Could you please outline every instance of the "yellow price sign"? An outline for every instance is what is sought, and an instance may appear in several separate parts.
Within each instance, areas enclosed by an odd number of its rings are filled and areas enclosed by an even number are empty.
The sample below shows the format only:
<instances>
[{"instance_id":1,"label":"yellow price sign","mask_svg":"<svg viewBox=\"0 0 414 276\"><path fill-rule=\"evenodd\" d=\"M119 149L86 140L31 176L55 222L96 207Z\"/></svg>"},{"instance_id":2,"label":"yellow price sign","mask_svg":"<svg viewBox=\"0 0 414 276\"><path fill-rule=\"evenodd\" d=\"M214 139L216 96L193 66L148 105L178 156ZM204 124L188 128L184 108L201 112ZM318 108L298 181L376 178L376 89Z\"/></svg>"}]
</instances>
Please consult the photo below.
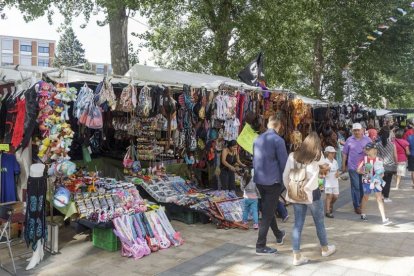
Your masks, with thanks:
<instances>
[{"instance_id":1,"label":"yellow price sign","mask_svg":"<svg viewBox=\"0 0 414 276\"><path fill-rule=\"evenodd\" d=\"M0 151L6 151L6 152L10 151L10 145L8 144L0 144Z\"/></svg>"},{"instance_id":2,"label":"yellow price sign","mask_svg":"<svg viewBox=\"0 0 414 276\"><path fill-rule=\"evenodd\" d=\"M258 136L258 135L249 124L246 123L242 131L238 137L237 139L237 143L245 150L251 154L253 154L253 145L254 141Z\"/></svg>"}]
</instances>

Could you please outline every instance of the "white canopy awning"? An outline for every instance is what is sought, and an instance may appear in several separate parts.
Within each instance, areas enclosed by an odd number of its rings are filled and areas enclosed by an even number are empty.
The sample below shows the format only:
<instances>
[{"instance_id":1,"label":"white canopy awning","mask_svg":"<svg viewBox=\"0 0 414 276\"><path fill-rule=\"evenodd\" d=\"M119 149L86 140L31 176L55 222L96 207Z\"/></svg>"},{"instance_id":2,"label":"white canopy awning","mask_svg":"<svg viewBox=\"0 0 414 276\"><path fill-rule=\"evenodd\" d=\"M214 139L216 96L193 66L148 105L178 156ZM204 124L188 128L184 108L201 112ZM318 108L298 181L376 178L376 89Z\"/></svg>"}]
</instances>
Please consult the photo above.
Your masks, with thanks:
<instances>
[{"instance_id":1,"label":"white canopy awning","mask_svg":"<svg viewBox=\"0 0 414 276\"><path fill-rule=\"evenodd\" d=\"M102 75L90 74L79 72L78 72L71 70L65 70L61 71L57 71L49 73L47 73L47 77L56 82L67 83L86 83L84 82L93 83L99 83L103 80L104 76ZM129 79L125 78L110 78L110 82L113 84L127 84L129 83Z\"/></svg>"},{"instance_id":2,"label":"white canopy awning","mask_svg":"<svg viewBox=\"0 0 414 276\"><path fill-rule=\"evenodd\" d=\"M6 83L19 81L27 79L33 77L39 79L41 79L43 73L53 71L58 69L48 67L28 66L19 66L17 71L14 66L3 66L5 67L0 67L0 84L2 83Z\"/></svg>"},{"instance_id":3,"label":"white canopy awning","mask_svg":"<svg viewBox=\"0 0 414 276\"><path fill-rule=\"evenodd\" d=\"M135 64L126 74L126 77L134 80L134 82L150 84L160 84L168 86L181 86L186 84L196 88L204 88L213 90L218 89L220 85L225 85L236 88L243 88L247 90L260 90L260 88L248 85L242 82L234 80L233 79L221 76L204 74L181 71Z\"/></svg>"},{"instance_id":4,"label":"white canopy awning","mask_svg":"<svg viewBox=\"0 0 414 276\"><path fill-rule=\"evenodd\" d=\"M320 100L314 99L304 96L297 94L296 95L297 97L303 100L304 103L307 104L314 106L328 106L328 103Z\"/></svg>"},{"instance_id":5,"label":"white canopy awning","mask_svg":"<svg viewBox=\"0 0 414 276\"><path fill-rule=\"evenodd\" d=\"M383 116L387 114L391 113L391 111L384 109L376 109L375 112L376 110L376 115L379 116Z\"/></svg>"}]
</instances>

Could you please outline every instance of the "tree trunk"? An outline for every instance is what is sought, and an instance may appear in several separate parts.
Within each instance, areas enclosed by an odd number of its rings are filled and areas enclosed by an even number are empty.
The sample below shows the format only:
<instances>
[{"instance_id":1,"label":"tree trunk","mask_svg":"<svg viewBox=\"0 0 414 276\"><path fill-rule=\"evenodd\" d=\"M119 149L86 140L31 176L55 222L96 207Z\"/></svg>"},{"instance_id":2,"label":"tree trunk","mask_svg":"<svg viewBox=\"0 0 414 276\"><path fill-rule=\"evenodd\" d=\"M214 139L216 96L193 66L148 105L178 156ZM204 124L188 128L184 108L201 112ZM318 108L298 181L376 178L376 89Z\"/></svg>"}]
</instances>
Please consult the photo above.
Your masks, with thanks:
<instances>
[{"instance_id":1,"label":"tree trunk","mask_svg":"<svg viewBox=\"0 0 414 276\"><path fill-rule=\"evenodd\" d=\"M312 82L312 86L314 93L314 95L318 97L319 99L321 96L321 84L323 69L324 64L323 55L323 48L322 33L318 33L315 39L314 44L314 56L313 71Z\"/></svg>"},{"instance_id":2,"label":"tree trunk","mask_svg":"<svg viewBox=\"0 0 414 276\"><path fill-rule=\"evenodd\" d=\"M110 38L111 60L114 75L123 75L129 70L128 51L128 17L126 13L126 7L122 5L117 6L108 10L108 20L110 31Z\"/></svg>"},{"instance_id":3,"label":"tree trunk","mask_svg":"<svg viewBox=\"0 0 414 276\"><path fill-rule=\"evenodd\" d=\"M224 0L220 2L220 8L217 14L214 11L213 5L210 5L210 11L209 15L210 25L212 30L214 34L214 58L212 66L212 73L214 74L226 76L228 75L227 69L229 63L228 58L229 42L231 38L231 34L233 26L233 20L231 16L231 12L233 7L232 2L228 0Z\"/></svg>"},{"instance_id":4,"label":"tree trunk","mask_svg":"<svg viewBox=\"0 0 414 276\"><path fill-rule=\"evenodd\" d=\"M215 34L215 47L216 51L215 56L216 56L215 61L213 65L213 74L221 75L226 76L228 75L227 68L229 63L228 59L228 55L229 43L231 36L231 29L227 28L228 27L223 27L223 29L218 30Z\"/></svg>"}]
</instances>

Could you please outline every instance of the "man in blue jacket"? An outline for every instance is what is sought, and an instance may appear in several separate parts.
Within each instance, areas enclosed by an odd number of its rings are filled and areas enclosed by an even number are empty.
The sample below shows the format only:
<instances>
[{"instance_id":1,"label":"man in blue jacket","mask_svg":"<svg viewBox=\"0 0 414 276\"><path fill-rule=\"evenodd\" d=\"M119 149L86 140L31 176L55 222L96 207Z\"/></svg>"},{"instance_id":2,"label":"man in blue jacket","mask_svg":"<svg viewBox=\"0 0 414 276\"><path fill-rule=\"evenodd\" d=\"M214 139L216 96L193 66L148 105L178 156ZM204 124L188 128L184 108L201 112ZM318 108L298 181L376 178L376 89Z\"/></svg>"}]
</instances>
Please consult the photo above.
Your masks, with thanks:
<instances>
[{"instance_id":1,"label":"man in blue jacket","mask_svg":"<svg viewBox=\"0 0 414 276\"><path fill-rule=\"evenodd\" d=\"M408 122L408 129L404 135L404 137L409 143L410 154L408 157L408 170L411 174L412 182L412 186L414 189L414 119L410 119Z\"/></svg>"},{"instance_id":2,"label":"man in blue jacket","mask_svg":"<svg viewBox=\"0 0 414 276\"><path fill-rule=\"evenodd\" d=\"M277 224L275 216L278 201L283 185L282 181L283 177L283 173L288 157L284 139L280 137L278 133L283 125L280 118L275 115L270 117L267 125L268 130L262 134L254 141L253 152L254 181L256 184L261 196L262 218L259 229L258 238L256 245L256 254L260 255L275 254L277 250L266 246L267 234L270 226L275 236L277 244L282 245L286 234L284 230L279 230Z\"/></svg>"}]
</instances>

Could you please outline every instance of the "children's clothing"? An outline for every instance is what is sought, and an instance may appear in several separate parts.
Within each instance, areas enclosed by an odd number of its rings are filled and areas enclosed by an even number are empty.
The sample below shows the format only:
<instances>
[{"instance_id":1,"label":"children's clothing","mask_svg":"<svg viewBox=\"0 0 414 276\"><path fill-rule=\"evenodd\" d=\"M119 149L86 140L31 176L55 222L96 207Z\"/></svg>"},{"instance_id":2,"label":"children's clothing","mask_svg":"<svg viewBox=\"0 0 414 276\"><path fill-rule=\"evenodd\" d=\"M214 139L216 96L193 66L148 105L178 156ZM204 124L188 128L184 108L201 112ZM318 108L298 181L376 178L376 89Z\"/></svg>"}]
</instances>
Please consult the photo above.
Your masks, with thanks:
<instances>
[{"instance_id":1,"label":"children's clothing","mask_svg":"<svg viewBox=\"0 0 414 276\"><path fill-rule=\"evenodd\" d=\"M383 187L384 183L381 176L384 172L383 163L381 159L377 157L375 158L370 158L366 155L361 162L359 167L363 173L362 179L364 195L368 195L374 192L381 192Z\"/></svg>"},{"instance_id":2,"label":"children's clothing","mask_svg":"<svg viewBox=\"0 0 414 276\"><path fill-rule=\"evenodd\" d=\"M253 220L254 224L258 224L258 199L260 198L260 194L257 188L255 182L254 184L253 179L252 177L247 186L244 180L241 181L241 188L243 192L244 201L243 210L243 222L247 222L249 213L251 212L253 217Z\"/></svg>"},{"instance_id":3,"label":"children's clothing","mask_svg":"<svg viewBox=\"0 0 414 276\"><path fill-rule=\"evenodd\" d=\"M244 199L243 212L243 222L247 222L248 220L248 216L251 211L253 219L254 224L258 224L258 199L252 199L246 198Z\"/></svg>"},{"instance_id":4,"label":"children's clothing","mask_svg":"<svg viewBox=\"0 0 414 276\"><path fill-rule=\"evenodd\" d=\"M336 174L338 170L338 164L336 160L334 158L332 161L328 159L326 159L330 167L330 171L328 173L325 178L325 193L329 194L333 193L334 194L339 194L339 184L338 179L336 176Z\"/></svg>"}]
</instances>

